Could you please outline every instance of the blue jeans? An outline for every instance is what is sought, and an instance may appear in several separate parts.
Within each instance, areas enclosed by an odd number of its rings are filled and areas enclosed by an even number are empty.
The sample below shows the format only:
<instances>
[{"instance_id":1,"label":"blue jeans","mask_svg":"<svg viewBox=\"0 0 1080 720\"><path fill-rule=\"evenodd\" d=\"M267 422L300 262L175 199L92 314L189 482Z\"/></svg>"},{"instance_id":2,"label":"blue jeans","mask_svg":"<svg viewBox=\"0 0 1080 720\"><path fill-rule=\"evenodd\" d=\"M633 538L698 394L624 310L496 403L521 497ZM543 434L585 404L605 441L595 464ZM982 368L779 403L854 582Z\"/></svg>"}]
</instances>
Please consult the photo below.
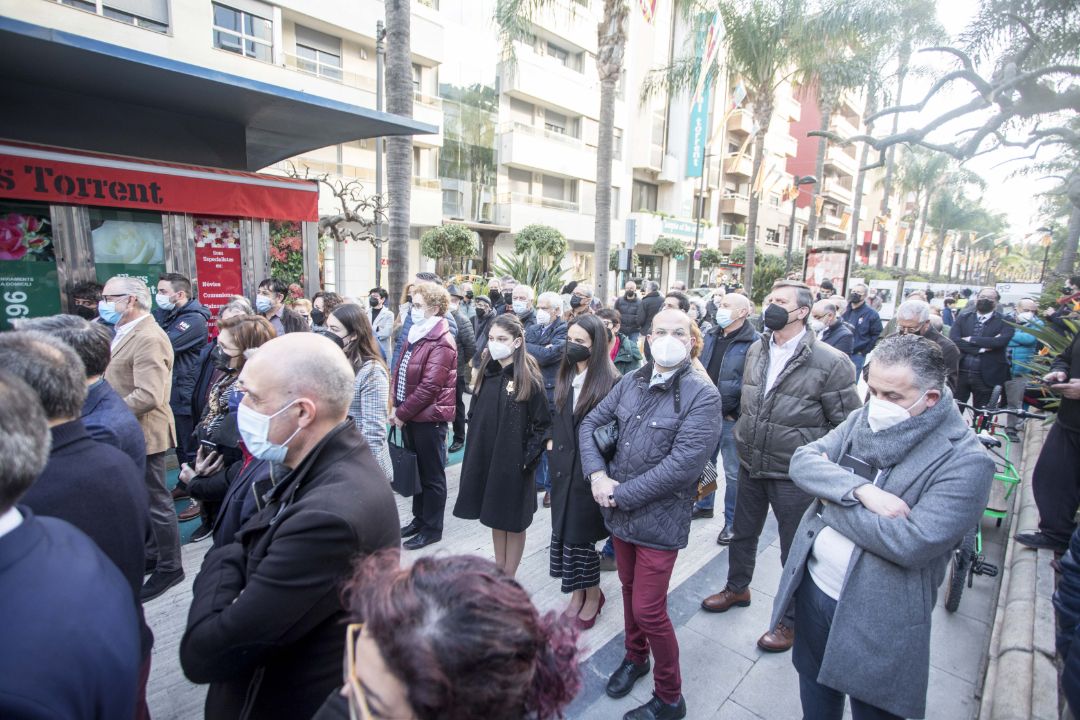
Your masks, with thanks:
<instances>
[{"instance_id":1,"label":"blue jeans","mask_svg":"<svg viewBox=\"0 0 1080 720\"><path fill-rule=\"evenodd\" d=\"M627 333L627 336L630 341L636 344L639 342L640 336L640 332Z\"/></svg>"},{"instance_id":2,"label":"blue jeans","mask_svg":"<svg viewBox=\"0 0 1080 720\"><path fill-rule=\"evenodd\" d=\"M541 490L548 491L551 489L546 451L542 452L534 474L534 480L537 491Z\"/></svg>"},{"instance_id":3,"label":"blue jeans","mask_svg":"<svg viewBox=\"0 0 1080 720\"><path fill-rule=\"evenodd\" d=\"M823 592L814 582L807 570L796 592L795 601L798 630L795 637L792 660L799 673L800 697L805 720L842 720L845 702L845 694L817 682L837 602ZM852 720L899 720L898 716L851 697Z\"/></svg>"},{"instance_id":4,"label":"blue jeans","mask_svg":"<svg viewBox=\"0 0 1080 720\"><path fill-rule=\"evenodd\" d=\"M724 511L725 523L730 528L733 523L737 493L739 464L734 434L735 422L724 420L717 452L721 457L725 479ZM715 493L711 493L697 503L697 507L704 509L713 509L715 502ZM717 457L714 453L714 463Z\"/></svg>"},{"instance_id":5,"label":"blue jeans","mask_svg":"<svg viewBox=\"0 0 1080 720\"><path fill-rule=\"evenodd\" d=\"M856 375L856 384L861 378L866 355L860 352L859 354L853 354L849 356L855 367Z\"/></svg>"}]
</instances>

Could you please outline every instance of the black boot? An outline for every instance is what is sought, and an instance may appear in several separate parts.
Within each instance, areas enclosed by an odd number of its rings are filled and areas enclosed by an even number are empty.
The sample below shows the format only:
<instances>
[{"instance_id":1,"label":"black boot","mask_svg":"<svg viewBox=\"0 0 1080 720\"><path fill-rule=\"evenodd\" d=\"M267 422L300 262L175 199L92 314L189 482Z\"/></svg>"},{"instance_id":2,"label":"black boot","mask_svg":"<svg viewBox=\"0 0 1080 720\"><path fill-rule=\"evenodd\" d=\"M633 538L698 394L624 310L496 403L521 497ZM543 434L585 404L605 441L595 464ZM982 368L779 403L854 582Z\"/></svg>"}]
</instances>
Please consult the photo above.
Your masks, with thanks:
<instances>
[{"instance_id":1,"label":"black boot","mask_svg":"<svg viewBox=\"0 0 1080 720\"><path fill-rule=\"evenodd\" d=\"M613 698L621 698L630 693L636 681L648 673L650 669L650 664L648 659L639 664L633 662L628 659L624 659L616 671L610 677L606 689L607 694Z\"/></svg>"}]
</instances>

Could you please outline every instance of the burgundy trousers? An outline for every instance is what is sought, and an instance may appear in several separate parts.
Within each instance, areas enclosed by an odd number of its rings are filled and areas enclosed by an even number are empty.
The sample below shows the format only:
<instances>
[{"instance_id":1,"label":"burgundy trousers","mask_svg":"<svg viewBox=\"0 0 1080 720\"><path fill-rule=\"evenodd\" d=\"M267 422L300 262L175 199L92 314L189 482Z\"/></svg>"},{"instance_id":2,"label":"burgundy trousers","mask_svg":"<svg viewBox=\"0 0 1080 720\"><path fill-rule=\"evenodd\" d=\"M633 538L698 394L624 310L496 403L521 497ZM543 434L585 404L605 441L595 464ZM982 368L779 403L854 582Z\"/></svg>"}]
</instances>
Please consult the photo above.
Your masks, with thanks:
<instances>
[{"instance_id":1,"label":"burgundy trousers","mask_svg":"<svg viewBox=\"0 0 1080 720\"><path fill-rule=\"evenodd\" d=\"M612 536L618 573L622 585L624 612L626 658L636 663L646 662L651 650L654 660L653 674L655 694L665 703L675 704L681 696L681 682L678 641L667 611L667 595L671 576L678 552L674 550L657 550L636 545Z\"/></svg>"}]
</instances>

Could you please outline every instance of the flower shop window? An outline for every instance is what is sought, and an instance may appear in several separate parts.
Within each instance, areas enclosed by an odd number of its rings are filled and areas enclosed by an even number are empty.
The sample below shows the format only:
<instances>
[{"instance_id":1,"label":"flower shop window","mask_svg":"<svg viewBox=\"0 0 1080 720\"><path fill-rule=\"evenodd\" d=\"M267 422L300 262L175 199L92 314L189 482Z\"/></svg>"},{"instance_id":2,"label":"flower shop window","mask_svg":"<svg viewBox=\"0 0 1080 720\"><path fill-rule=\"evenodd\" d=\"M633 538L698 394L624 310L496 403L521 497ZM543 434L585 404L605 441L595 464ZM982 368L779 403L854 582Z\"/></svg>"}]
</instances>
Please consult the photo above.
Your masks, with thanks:
<instances>
[{"instance_id":1,"label":"flower shop window","mask_svg":"<svg viewBox=\"0 0 1080 720\"><path fill-rule=\"evenodd\" d=\"M45 204L0 202L0 329L10 329L13 321L30 317L41 317L62 312L60 290L49 206Z\"/></svg>"},{"instance_id":2,"label":"flower shop window","mask_svg":"<svg viewBox=\"0 0 1080 720\"><path fill-rule=\"evenodd\" d=\"M91 230L91 243L97 281L103 284L110 278L119 275L137 277L145 281L150 288L155 288L160 275L165 272L165 253L162 217L159 213L92 207L89 211L89 222Z\"/></svg>"}]
</instances>

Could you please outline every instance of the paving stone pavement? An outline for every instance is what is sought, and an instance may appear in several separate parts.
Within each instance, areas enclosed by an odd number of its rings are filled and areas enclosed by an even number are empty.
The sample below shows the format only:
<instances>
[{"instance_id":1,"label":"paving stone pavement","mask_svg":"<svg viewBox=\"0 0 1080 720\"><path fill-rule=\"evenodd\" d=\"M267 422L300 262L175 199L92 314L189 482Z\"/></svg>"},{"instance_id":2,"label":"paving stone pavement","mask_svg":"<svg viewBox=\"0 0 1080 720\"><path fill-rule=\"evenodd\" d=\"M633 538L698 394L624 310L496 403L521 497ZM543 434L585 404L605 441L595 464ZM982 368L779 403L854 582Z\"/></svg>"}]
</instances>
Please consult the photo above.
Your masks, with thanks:
<instances>
[{"instance_id":1,"label":"paving stone pavement","mask_svg":"<svg viewBox=\"0 0 1080 720\"><path fill-rule=\"evenodd\" d=\"M778 655L759 652L755 641L765 631L781 571L776 528L771 516L761 539L750 606L716 615L700 610L700 599L724 587L728 562L727 551L714 542L723 522L718 506L716 519L693 522L689 547L681 552L673 574L668 608L679 639L684 693L688 706L688 718L706 720L796 720L802 716L798 695L798 679L790 661L790 653ZM953 615L944 610L940 591L933 618L927 717L931 720L969 720L976 715L999 585L993 578L977 577L972 588L965 590L959 611ZM201 717L206 687L190 684L179 669L178 646L185 625L193 580L209 545L209 541L183 546L186 581L146 606L147 619L156 637L147 697L154 720L187 720ZM630 696L616 702L603 694L607 677L623 657L621 592L615 573L603 573L601 587L609 599L596 626L583 637L583 689L569 709L566 717L583 720L619 718L626 711L649 700L652 687L651 674L639 681ZM539 507L529 532L518 578L541 610L559 610L565 603L557 581L548 576L549 511ZM460 465L449 467L447 516L443 542L404 557L406 561L418 555L464 553L492 557L490 532L476 522L459 520L451 515L457 493ZM983 520L984 550L990 563L1001 564L1009 521L999 528L990 520ZM403 525L410 517L411 500L397 499Z\"/></svg>"}]
</instances>

